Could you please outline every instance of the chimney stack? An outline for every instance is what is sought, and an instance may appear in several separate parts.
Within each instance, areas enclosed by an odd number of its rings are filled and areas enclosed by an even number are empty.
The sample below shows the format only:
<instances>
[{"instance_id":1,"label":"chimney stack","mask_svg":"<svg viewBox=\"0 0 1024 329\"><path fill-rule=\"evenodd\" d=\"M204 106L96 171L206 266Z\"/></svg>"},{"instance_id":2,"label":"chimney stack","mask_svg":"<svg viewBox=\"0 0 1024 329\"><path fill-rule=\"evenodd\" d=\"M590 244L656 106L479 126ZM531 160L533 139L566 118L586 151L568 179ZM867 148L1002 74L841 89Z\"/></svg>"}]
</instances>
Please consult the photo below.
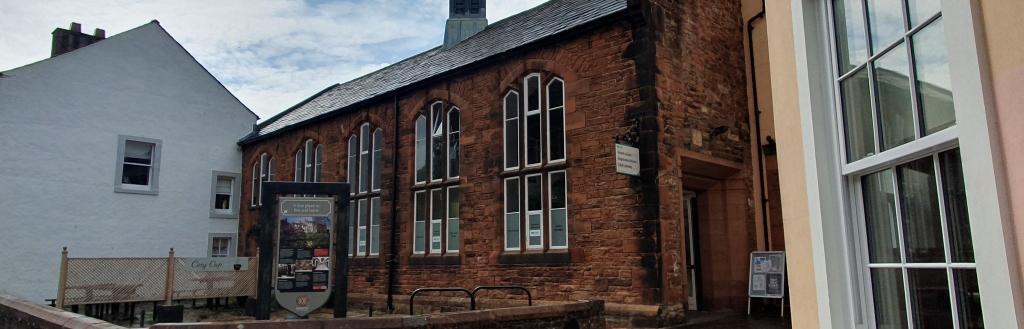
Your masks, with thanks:
<instances>
[{"instance_id":1,"label":"chimney stack","mask_svg":"<svg viewBox=\"0 0 1024 329\"><path fill-rule=\"evenodd\" d=\"M459 43L480 32L486 28L488 24L486 16L486 0L450 0L450 15L446 25L445 33L444 48L448 49L453 47Z\"/></svg>"},{"instance_id":2,"label":"chimney stack","mask_svg":"<svg viewBox=\"0 0 1024 329\"><path fill-rule=\"evenodd\" d=\"M105 39L105 30L96 28L93 35L89 35L81 32L81 24L72 21L69 29L56 28L52 33L52 40L51 57L55 57L62 54L81 48Z\"/></svg>"}]
</instances>

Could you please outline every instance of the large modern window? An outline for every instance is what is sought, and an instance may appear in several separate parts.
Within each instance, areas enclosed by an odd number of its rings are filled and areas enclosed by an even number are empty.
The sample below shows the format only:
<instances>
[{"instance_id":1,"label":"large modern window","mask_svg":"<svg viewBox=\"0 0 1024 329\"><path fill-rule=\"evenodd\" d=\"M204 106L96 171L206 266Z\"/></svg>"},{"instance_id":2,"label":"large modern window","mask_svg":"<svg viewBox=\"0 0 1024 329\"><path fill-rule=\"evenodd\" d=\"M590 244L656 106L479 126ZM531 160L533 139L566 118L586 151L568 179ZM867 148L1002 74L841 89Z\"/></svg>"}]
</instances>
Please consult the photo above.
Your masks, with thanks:
<instances>
[{"instance_id":1,"label":"large modern window","mask_svg":"<svg viewBox=\"0 0 1024 329\"><path fill-rule=\"evenodd\" d=\"M840 137L836 139L844 151L841 169L852 206L856 246L863 294L869 305L863 308L870 326L876 328L983 328L983 324L970 222L958 141L943 19L939 0L832 0L831 5L835 61L834 71Z\"/></svg>"},{"instance_id":2,"label":"large modern window","mask_svg":"<svg viewBox=\"0 0 1024 329\"><path fill-rule=\"evenodd\" d=\"M383 129L375 128L369 123L364 123L358 127L348 139L348 146L346 180L350 184L351 198L349 210L349 240L352 244L349 248L351 256L378 256L380 251L381 174L383 145Z\"/></svg>"},{"instance_id":3,"label":"large modern window","mask_svg":"<svg viewBox=\"0 0 1024 329\"><path fill-rule=\"evenodd\" d=\"M460 195L459 190L461 121L459 108L438 100L429 105L415 121L415 180L413 188L414 217L413 222L413 254L441 255L459 252L460 247L459 214Z\"/></svg>"},{"instance_id":4,"label":"large modern window","mask_svg":"<svg viewBox=\"0 0 1024 329\"><path fill-rule=\"evenodd\" d=\"M506 92L503 97L504 167L504 249L508 252L515 251L565 249L569 246L566 160L565 103L565 82L560 78L533 72L523 78L522 93L514 90Z\"/></svg>"},{"instance_id":5,"label":"large modern window","mask_svg":"<svg viewBox=\"0 0 1024 329\"><path fill-rule=\"evenodd\" d=\"M119 138L117 164L117 180L115 186L115 192L145 194L158 194L158 184L161 142L155 139L120 135Z\"/></svg>"},{"instance_id":6,"label":"large modern window","mask_svg":"<svg viewBox=\"0 0 1024 329\"><path fill-rule=\"evenodd\" d=\"M251 183L251 201L250 206L254 207L262 205L262 182L275 181L275 177L274 158L267 153L263 153L252 166Z\"/></svg>"}]
</instances>

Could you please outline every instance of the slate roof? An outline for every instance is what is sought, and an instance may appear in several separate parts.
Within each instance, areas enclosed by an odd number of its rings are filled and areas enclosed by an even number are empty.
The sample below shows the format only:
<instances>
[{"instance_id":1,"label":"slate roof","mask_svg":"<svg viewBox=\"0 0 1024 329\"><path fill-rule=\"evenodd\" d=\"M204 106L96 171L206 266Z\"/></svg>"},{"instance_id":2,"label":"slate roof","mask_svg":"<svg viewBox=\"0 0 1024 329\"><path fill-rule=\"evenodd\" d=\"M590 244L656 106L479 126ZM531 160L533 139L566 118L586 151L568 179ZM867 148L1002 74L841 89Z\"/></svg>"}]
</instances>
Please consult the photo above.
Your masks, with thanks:
<instances>
[{"instance_id":1,"label":"slate roof","mask_svg":"<svg viewBox=\"0 0 1024 329\"><path fill-rule=\"evenodd\" d=\"M551 0L534 8L492 24L479 33L449 49L437 47L348 82L331 86L257 126L258 130L243 139L240 143L251 142L278 131L306 123L326 114L349 110L356 104L429 79L545 39L626 10L628 0Z\"/></svg>"}]
</instances>

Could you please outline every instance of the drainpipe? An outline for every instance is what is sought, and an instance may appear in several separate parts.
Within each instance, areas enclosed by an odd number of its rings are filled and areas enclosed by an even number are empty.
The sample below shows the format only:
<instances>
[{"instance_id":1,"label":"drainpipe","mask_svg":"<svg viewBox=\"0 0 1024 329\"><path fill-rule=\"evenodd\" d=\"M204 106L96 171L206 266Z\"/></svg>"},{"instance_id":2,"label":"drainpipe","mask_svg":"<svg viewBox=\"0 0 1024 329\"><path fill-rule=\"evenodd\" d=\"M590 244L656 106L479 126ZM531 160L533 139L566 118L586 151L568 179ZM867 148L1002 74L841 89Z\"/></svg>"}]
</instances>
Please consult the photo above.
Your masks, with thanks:
<instances>
[{"instance_id":1,"label":"drainpipe","mask_svg":"<svg viewBox=\"0 0 1024 329\"><path fill-rule=\"evenodd\" d=\"M394 296L396 289L398 257L398 236L400 232L398 228L398 213L397 209L398 199L398 181L399 145L400 138L399 129L399 105L398 94L394 95L394 140L392 168L391 209L391 234L389 248L390 250L387 262L388 270L387 305L388 313L393 313L395 309L394 304Z\"/></svg>"},{"instance_id":2,"label":"drainpipe","mask_svg":"<svg viewBox=\"0 0 1024 329\"><path fill-rule=\"evenodd\" d=\"M764 161L764 152L761 142L762 138L761 119L761 113L758 95L754 42L754 28L753 23L757 20L765 18L765 1L762 0L762 10L756 15L750 18L747 22L747 31L750 73L751 79L752 98L755 115L755 132L757 140L757 157L759 176L761 207L762 207L761 220L764 245L767 250L771 250L771 244L769 234L769 220L768 211L769 200L767 196L767 186L766 173Z\"/></svg>"}]
</instances>

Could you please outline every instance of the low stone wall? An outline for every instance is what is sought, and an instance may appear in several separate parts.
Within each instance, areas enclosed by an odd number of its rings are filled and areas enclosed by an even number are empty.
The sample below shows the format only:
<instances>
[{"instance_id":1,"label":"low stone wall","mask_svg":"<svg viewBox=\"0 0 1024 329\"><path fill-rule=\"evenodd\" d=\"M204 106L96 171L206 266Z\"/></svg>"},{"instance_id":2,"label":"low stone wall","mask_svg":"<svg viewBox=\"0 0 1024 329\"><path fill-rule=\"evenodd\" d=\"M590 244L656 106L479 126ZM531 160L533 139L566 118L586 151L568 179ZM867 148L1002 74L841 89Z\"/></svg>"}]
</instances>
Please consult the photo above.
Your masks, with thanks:
<instances>
[{"instance_id":1,"label":"low stone wall","mask_svg":"<svg viewBox=\"0 0 1024 329\"><path fill-rule=\"evenodd\" d=\"M67 328L98 329L125 329L107 322L82 315L64 311L56 308L36 304L7 295L0 295L0 328L7 329L44 329Z\"/></svg>"},{"instance_id":2,"label":"low stone wall","mask_svg":"<svg viewBox=\"0 0 1024 329\"><path fill-rule=\"evenodd\" d=\"M374 318L290 320L291 321L250 321L222 323L163 324L152 326L151 329L234 329L238 328L257 329L288 328L293 329L363 328L389 329L393 328L454 329L564 329L572 328L591 329L606 329L604 317L604 303L600 301L582 301L569 304L506 308L414 316L399 316Z\"/></svg>"}]
</instances>

